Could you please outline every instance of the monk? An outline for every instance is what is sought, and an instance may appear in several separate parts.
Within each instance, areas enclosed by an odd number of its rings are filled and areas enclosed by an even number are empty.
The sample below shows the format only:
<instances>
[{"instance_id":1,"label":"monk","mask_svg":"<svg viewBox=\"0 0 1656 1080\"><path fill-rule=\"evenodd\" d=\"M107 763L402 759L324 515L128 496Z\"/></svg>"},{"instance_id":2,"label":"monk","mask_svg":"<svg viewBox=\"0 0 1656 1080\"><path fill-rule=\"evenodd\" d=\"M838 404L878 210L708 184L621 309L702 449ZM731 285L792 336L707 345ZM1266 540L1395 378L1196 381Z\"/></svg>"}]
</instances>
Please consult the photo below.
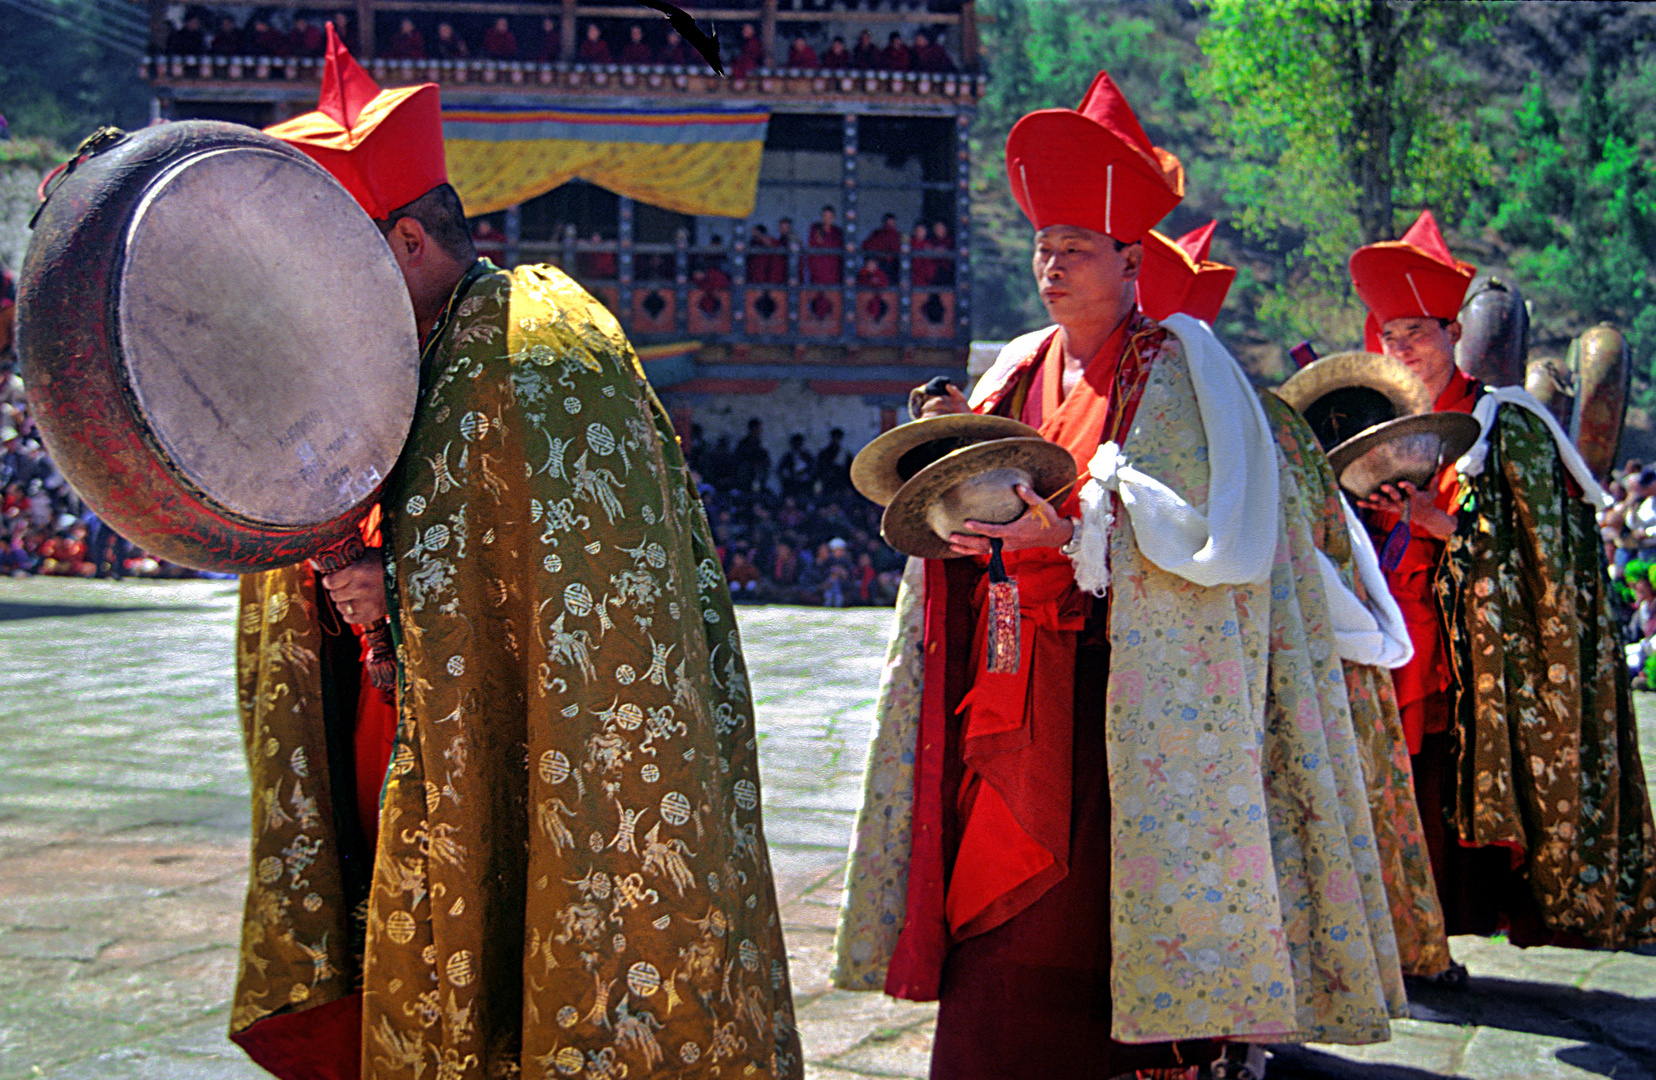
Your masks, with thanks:
<instances>
[{"instance_id":1,"label":"monk","mask_svg":"<svg viewBox=\"0 0 1656 1080\"><path fill-rule=\"evenodd\" d=\"M1401 238L1360 248L1350 260L1354 286L1368 309L1368 347L1402 361L1424 380L1438 410L1469 412L1482 422L1484 435L1460 462L1446 465L1424 489L1405 482L1385 486L1364 504L1375 539L1407 535L1407 545L1388 579L1414 640L1414 659L1393 674L1432 866L1450 935L1506 932L1512 943L1624 948L1656 938L1656 840L1616 628L1610 615L1607 576L1593 512L1609 500L1544 407L1519 388L1486 389L1455 367L1459 309L1476 269L1452 256L1429 210ZM1456 963L1444 977L1450 985L1464 985L1465 969Z\"/></svg>"},{"instance_id":2,"label":"monk","mask_svg":"<svg viewBox=\"0 0 1656 1080\"><path fill-rule=\"evenodd\" d=\"M1246 377L1204 324L1181 312L1154 322L1134 302L1147 233L1183 196L1183 168L1150 142L1113 81L1101 72L1078 109L1041 109L1014 126L1005 151L1014 196L1035 227L1033 275L1053 325L1009 343L968 400L953 388L926 406L931 415L972 410L1022 419L1075 456L1082 483L1048 501L1020 486L1028 512L1005 526L974 522L948 539L956 558L911 561L900 601L836 945L836 984L940 1003L931 1070L933 1078L1104 1077L1146 1069L1182 1076L1221 1053L1220 1040L1379 1042L1405 1002L1329 605L1337 575L1320 570L1303 492ZM1006 572L1017 584L1021 627L1017 672L985 668L987 567L991 538L1001 541Z\"/></svg>"},{"instance_id":3,"label":"monk","mask_svg":"<svg viewBox=\"0 0 1656 1080\"><path fill-rule=\"evenodd\" d=\"M537 265L504 272L475 257L459 198L446 181L437 87L382 91L332 38L319 109L270 130L327 167L378 223L405 278L422 344L420 394L404 456L381 492L384 549L315 583L304 568L273 572L246 584L237 658L255 797L254 854L231 1036L276 1076L471 1080L522 1075L798 1077L802 1071L782 937L760 817L751 698L724 578L671 426L614 319L559 270ZM378 833L365 888L353 891L340 865L350 771L316 652L327 603L355 622L389 615L396 648L398 717L393 754L373 799Z\"/></svg>"}]
</instances>

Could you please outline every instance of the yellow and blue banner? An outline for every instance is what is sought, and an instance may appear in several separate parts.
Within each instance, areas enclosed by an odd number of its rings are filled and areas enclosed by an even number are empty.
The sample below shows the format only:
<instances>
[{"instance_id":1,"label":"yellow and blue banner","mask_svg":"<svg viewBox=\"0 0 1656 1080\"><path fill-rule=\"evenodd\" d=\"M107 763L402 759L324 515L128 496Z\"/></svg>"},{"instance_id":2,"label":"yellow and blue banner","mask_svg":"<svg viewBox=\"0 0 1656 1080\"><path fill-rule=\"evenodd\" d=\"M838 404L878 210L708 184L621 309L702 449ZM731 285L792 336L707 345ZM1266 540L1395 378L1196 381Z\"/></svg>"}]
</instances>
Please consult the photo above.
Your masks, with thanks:
<instances>
[{"instance_id":1,"label":"yellow and blue banner","mask_svg":"<svg viewBox=\"0 0 1656 1080\"><path fill-rule=\"evenodd\" d=\"M737 109L707 108L675 111L619 108L538 108L444 109L443 122L448 174L470 216L491 213L538 196L578 177L627 197L685 214L741 218L753 212L768 111L747 106Z\"/></svg>"}]
</instances>

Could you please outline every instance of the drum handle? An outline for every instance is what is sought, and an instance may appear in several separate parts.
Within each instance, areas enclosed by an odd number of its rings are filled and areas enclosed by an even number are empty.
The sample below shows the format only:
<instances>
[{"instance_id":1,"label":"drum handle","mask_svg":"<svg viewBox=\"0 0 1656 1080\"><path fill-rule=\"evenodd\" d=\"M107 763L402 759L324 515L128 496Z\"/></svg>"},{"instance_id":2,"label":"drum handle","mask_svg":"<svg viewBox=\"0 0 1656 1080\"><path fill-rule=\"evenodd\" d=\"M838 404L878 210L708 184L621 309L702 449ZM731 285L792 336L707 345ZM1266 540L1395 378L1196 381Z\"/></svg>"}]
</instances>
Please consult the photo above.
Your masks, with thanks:
<instances>
[{"instance_id":1,"label":"drum handle","mask_svg":"<svg viewBox=\"0 0 1656 1080\"><path fill-rule=\"evenodd\" d=\"M366 661L370 682L389 702L394 703L397 678L394 649L392 641L388 616L383 616L363 629L368 653ZM353 529L349 534L319 552L308 561L318 575L331 574L348 566L365 556L368 549L359 531Z\"/></svg>"},{"instance_id":2,"label":"drum handle","mask_svg":"<svg viewBox=\"0 0 1656 1080\"><path fill-rule=\"evenodd\" d=\"M33 230L50 197L77 167L87 159L112 147L129 137L124 130L111 126L101 126L82 141L71 158L52 169L43 179L36 192L40 203L28 223L29 230Z\"/></svg>"}]
</instances>

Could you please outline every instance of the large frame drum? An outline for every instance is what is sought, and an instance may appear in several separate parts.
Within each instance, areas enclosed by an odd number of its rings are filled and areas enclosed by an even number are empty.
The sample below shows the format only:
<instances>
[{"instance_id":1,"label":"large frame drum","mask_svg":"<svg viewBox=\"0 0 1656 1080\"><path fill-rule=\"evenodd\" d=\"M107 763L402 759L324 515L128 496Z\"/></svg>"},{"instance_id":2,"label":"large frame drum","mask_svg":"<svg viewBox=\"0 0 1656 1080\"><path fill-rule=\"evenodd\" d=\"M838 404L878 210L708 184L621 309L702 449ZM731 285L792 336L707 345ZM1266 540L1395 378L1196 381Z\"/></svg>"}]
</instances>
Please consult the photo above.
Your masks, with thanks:
<instances>
[{"instance_id":1,"label":"large frame drum","mask_svg":"<svg viewBox=\"0 0 1656 1080\"><path fill-rule=\"evenodd\" d=\"M219 122L187 121L145 129L83 156L44 204L20 275L18 333L28 400L50 453L75 490L110 526L162 558L204 569L245 572L296 563L351 535L399 454L410 427L418 385L418 345L412 308L398 267L376 226L341 186L303 154L251 128Z\"/></svg>"}]
</instances>

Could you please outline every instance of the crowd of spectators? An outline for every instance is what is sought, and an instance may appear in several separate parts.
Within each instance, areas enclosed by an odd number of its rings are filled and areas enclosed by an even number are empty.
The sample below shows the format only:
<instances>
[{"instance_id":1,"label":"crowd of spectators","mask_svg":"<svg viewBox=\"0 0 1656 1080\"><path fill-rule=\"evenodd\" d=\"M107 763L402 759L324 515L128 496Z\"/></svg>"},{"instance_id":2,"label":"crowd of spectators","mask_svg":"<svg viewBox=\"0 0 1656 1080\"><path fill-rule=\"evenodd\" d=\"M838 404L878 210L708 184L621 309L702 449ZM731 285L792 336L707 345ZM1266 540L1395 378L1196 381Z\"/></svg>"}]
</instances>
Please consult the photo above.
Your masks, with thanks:
<instances>
[{"instance_id":1,"label":"crowd of spectators","mask_svg":"<svg viewBox=\"0 0 1656 1080\"><path fill-rule=\"evenodd\" d=\"M0 266L0 576L51 575L89 577L194 577L198 573L160 560L136 548L108 527L74 494L46 451L26 401L14 346L15 278Z\"/></svg>"},{"instance_id":2,"label":"crowd of spectators","mask_svg":"<svg viewBox=\"0 0 1656 1080\"><path fill-rule=\"evenodd\" d=\"M727 435L708 444L699 425L693 425L684 449L695 475L735 602L785 602L835 607L893 604L906 559L879 539L880 508L862 497L849 484L850 451L844 444L844 430L834 428L826 445L810 451L802 434L791 434L788 449L774 463L763 443L761 421L749 420L747 435L732 446Z\"/></svg>"},{"instance_id":3,"label":"crowd of spectators","mask_svg":"<svg viewBox=\"0 0 1656 1080\"><path fill-rule=\"evenodd\" d=\"M378 21L371 31L378 56L407 61L481 59L546 63L562 58L561 18L496 15L483 20L400 14L392 31L390 20ZM955 72L957 64L943 43L943 31L916 30L906 42L900 32L891 32L882 48L866 28L851 47L842 36L827 37L818 24L792 24L786 59L767 56L754 22L741 23L723 61L734 78L768 67L832 71ZM191 5L156 44L171 55L235 57L300 57L321 55L325 45L325 26L331 23L349 50L361 54L359 28L350 12L284 11L260 7L240 23L231 15ZM573 55L579 63L682 66L702 63L697 53L665 21L624 22L608 19L583 21Z\"/></svg>"},{"instance_id":4,"label":"crowd of spectators","mask_svg":"<svg viewBox=\"0 0 1656 1080\"><path fill-rule=\"evenodd\" d=\"M1599 513L1599 524L1611 573L1613 606L1622 625L1629 670L1637 689L1656 689L1656 467L1647 468L1641 461L1631 460L1607 486L1614 503Z\"/></svg>"}]
</instances>

